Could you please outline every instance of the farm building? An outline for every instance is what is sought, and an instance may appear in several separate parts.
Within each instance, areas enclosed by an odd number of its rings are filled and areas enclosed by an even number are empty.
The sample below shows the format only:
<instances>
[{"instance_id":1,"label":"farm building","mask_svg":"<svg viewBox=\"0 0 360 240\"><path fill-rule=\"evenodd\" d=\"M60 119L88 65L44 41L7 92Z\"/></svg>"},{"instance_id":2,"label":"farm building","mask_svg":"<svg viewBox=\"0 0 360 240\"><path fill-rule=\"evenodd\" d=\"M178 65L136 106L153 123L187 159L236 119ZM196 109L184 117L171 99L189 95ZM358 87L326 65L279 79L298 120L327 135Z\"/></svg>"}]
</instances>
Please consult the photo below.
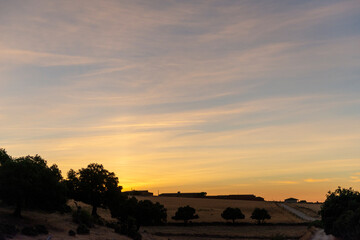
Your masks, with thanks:
<instances>
[{"instance_id":1,"label":"farm building","mask_svg":"<svg viewBox=\"0 0 360 240\"><path fill-rule=\"evenodd\" d=\"M163 197L177 197L194 198L205 198L207 193L206 192L192 193L181 193L180 191L177 193L163 193L158 196Z\"/></svg>"},{"instance_id":2,"label":"farm building","mask_svg":"<svg viewBox=\"0 0 360 240\"><path fill-rule=\"evenodd\" d=\"M264 201L264 198L255 196L256 195L250 194L246 194L248 195L223 195L211 196L207 196L207 198L214 199L222 199L237 200L241 200L258 201Z\"/></svg>"},{"instance_id":3,"label":"farm building","mask_svg":"<svg viewBox=\"0 0 360 240\"><path fill-rule=\"evenodd\" d=\"M285 199L284 202L287 203L297 203L298 201L298 199L294 198L287 198L289 199Z\"/></svg>"},{"instance_id":4,"label":"farm building","mask_svg":"<svg viewBox=\"0 0 360 240\"><path fill-rule=\"evenodd\" d=\"M153 193L148 191L149 190L134 190L130 191L125 191L124 193L130 196L153 196Z\"/></svg>"}]
</instances>

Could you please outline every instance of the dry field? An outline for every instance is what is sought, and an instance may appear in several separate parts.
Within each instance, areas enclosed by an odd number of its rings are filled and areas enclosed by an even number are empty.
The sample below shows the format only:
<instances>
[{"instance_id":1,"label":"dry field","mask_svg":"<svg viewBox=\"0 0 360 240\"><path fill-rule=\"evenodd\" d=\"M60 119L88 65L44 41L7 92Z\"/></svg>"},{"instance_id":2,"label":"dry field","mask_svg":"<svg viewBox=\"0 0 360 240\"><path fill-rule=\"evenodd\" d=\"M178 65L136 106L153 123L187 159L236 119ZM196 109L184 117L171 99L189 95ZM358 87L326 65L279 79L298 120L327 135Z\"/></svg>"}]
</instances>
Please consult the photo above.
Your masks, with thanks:
<instances>
[{"instance_id":1,"label":"dry field","mask_svg":"<svg viewBox=\"0 0 360 240\"><path fill-rule=\"evenodd\" d=\"M226 225L206 226L164 226L142 227L141 232L143 236L143 240L208 240L215 239L219 240L232 239L269 239L278 234L289 237L291 239L298 239L306 233L307 226L294 226L272 225L266 226L246 225L230 226ZM302 221L286 211L272 202L263 202L232 200L208 199L160 197L138 197L139 200L148 199L155 202L157 201L164 205L168 210L168 218L169 222L175 222L171 219L178 207L188 205L194 207L201 218L193 221L206 223L217 222L225 222L221 217L221 212L227 207L239 207L247 218L238 222L255 222L249 217L254 208L258 207L267 209L272 217L269 223L301 223ZM23 211L23 219L14 219L11 215L13 209L3 208L0 207L0 222L4 222L17 225L18 228L25 226L40 224L47 226L49 233L47 236L43 235L33 238L18 234L12 239L25 239L23 240L46 239L50 235L52 240L61 240L70 239L67 232L71 229L76 230L77 224L73 223L71 214L64 214L54 213L50 214L36 211ZM104 227L98 226L91 229L91 235L78 235L73 239L108 240L125 240L130 238L114 233L112 229ZM104 209L98 208L98 214L109 221L111 218L109 211ZM312 204L307 209L313 212L317 211L319 206ZM79 203L82 208L90 211L91 207L85 204ZM69 204L72 208L75 208L74 202L70 201ZM295 206L300 209L305 208L303 205Z\"/></svg>"},{"instance_id":2,"label":"dry field","mask_svg":"<svg viewBox=\"0 0 360 240\"><path fill-rule=\"evenodd\" d=\"M146 232L152 235L154 239L157 239L156 236L165 237L172 240L177 239L185 239L189 240L202 239L247 239L269 239L277 235L281 235L285 236L290 239L298 239L305 235L307 231L307 226L203 226L189 227L167 226L160 226L158 227L143 227L141 230Z\"/></svg>"},{"instance_id":3,"label":"dry field","mask_svg":"<svg viewBox=\"0 0 360 240\"><path fill-rule=\"evenodd\" d=\"M287 203L287 205L296 209L306 214L311 217L315 218L319 218L320 220L319 210L320 212L321 206L323 204L317 203Z\"/></svg>"},{"instance_id":4,"label":"dry field","mask_svg":"<svg viewBox=\"0 0 360 240\"><path fill-rule=\"evenodd\" d=\"M189 205L196 209L199 219L193 220L195 222L224 222L224 219L222 219L221 214L225 208L230 207L239 207L245 216L245 220L239 220L239 222L255 222L250 217L255 207L267 209L272 219L266 222L273 223L300 223L304 221L296 217L274 203L272 202L251 201L239 200L208 199L194 198L163 197L136 197L140 200L148 199L154 202L158 202L162 204L167 208L168 218L168 222L175 222L171 218L175 213L179 207Z\"/></svg>"}]
</instances>

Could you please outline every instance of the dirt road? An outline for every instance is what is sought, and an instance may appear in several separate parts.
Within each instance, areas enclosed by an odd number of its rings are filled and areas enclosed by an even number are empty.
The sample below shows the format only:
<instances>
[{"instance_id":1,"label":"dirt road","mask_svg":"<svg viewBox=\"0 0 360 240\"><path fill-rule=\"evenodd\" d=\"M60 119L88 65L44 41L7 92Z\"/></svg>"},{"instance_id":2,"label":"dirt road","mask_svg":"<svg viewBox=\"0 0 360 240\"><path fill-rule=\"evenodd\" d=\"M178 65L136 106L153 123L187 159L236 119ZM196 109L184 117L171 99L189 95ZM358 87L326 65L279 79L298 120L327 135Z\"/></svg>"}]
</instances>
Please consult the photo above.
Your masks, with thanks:
<instances>
[{"instance_id":1,"label":"dirt road","mask_svg":"<svg viewBox=\"0 0 360 240\"><path fill-rule=\"evenodd\" d=\"M314 218L309 216L306 214L294 208L282 203L280 203L279 206L281 206L281 207L302 219L306 221L310 221L309 222L317 220L317 219Z\"/></svg>"},{"instance_id":2,"label":"dirt road","mask_svg":"<svg viewBox=\"0 0 360 240\"><path fill-rule=\"evenodd\" d=\"M312 240L336 240L334 239L336 238L331 235L326 235L323 229L319 229L313 236L311 239Z\"/></svg>"}]
</instances>

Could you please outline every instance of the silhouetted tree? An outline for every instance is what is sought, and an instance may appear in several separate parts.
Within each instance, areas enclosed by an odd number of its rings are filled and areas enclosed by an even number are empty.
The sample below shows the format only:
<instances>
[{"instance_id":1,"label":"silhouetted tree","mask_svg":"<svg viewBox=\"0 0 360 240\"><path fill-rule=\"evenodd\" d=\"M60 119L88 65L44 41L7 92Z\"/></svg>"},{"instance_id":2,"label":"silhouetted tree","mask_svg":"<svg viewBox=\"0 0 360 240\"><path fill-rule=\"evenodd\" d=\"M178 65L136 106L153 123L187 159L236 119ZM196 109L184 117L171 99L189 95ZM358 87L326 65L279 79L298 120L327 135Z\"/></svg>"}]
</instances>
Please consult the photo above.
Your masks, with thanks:
<instances>
[{"instance_id":1,"label":"silhouetted tree","mask_svg":"<svg viewBox=\"0 0 360 240\"><path fill-rule=\"evenodd\" d=\"M347 189L339 187L334 192L328 191L327 198L321 208L320 214L324 225L324 229L327 234L331 234L342 239L351 240L356 240L360 239L360 192L355 191L351 188Z\"/></svg>"},{"instance_id":2,"label":"silhouetted tree","mask_svg":"<svg viewBox=\"0 0 360 240\"><path fill-rule=\"evenodd\" d=\"M245 217L245 216L241 211L239 208L233 208L229 207L225 209L221 215L225 220L232 220L234 225L236 219L244 219Z\"/></svg>"},{"instance_id":3,"label":"silhouetted tree","mask_svg":"<svg viewBox=\"0 0 360 240\"><path fill-rule=\"evenodd\" d=\"M271 219L271 217L267 211L267 210L263 208L259 209L261 208L255 208L251 216L251 218L257 220L257 223L260 224L264 223L266 219Z\"/></svg>"},{"instance_id":4,"label":"silhouetted tree","mask_svg":"<svg viewBox=\"0 0 360 240\"><path fill-rule=\"evenodd\" d=\"M0 149L0 167L4 162L12 160L11 156L8 155L5 149L1 148Z\"/></svg>"},{"instance_id":5,"label":"silhouetted tree","mask_svg":"<svg viewBox=\"0 0 360 240\"><path fill-rule=\"evenodd\" d=\"M87 168L83 168L76 172L71 169L68 173L67 186L69 189L70 196L74 199L92 205L92 215L97 217L97 208L108 205L107 203L109 202L111 197L121 193L122 187L118 185L118 179L113 172L110 172L104 168L101 164L92 163L87 166Z\"/></svg>"},{"instance_id":6,"label":"silhouetted tree","mask_svg":"<svg viewBox=\"0 0 360 240\"><path fill-rule=\"evenodd\" d=\"M141 226L160 225L167 222L167 210L164 206L159 203L158 202L154 203L149 200L138 201L136 219L140 227Z\"/></svg>"},{"instance_id":7,"label":"silhouetted tree","mask_svg":"<svg viewBox=\"0 0 360 240\"><path fill-rule=\"evenodd\" d=\"M21 216L22 207L37 208L50 211L60 209L66 202L66 188L62 181L61 173L57 166L52 164L51 168L47 166L47 162L39 156L28 156L15 159L8 159L2 162L0 169L0 198L5 202L16 207L14 214L19 217ZM4 151L2 151L2 156L4 156Z\"/></svg>"},{"instance_id":8,"label":"silhouetted tree","mask_svg":"<svg viewBox=\"0 0 360 240\"><path fill-rule=\"evenodd\" d=\"M117 219L121 222L125 222L127 221L129 217L131 217L135 218L135 217L137 213L138 204L138 200L134 197L127 199L128 198L117 197L119 198L114 198L109 205L109 209L112 217Z\"/></svg>"},{"instance_id":9,"label":"silhouetted tree","mask_svg":"<svg viewBox=\"0 0 360 240\"><path fill-rule=\"evenodd\" d=\"M184 207L179 207L176 213L175 212L175 216L172 217L172 219L177 220L182 220L184 221L184 225L187 225L188 221L193 219L197 219L200 217L196 214L196 210L188 205Z\"/></svg>"},{"instance_id":10,"label":"silhouetted tree","mask_svg":"<svg viewBox=\"0 0 360 240\"><path fill-rule=\"evenodd\" d=\"M154 203L149 200L137 201L138 200L134 197L125 200L121 199L118 201L114 201L109 207L112 217L118 218L122 222L127 222L130 217L136 220L137 227L143 226L156 225L160 225L166 223L167 217L167 212L166 208L158 202Z\"/></svg>"}]
</instances>

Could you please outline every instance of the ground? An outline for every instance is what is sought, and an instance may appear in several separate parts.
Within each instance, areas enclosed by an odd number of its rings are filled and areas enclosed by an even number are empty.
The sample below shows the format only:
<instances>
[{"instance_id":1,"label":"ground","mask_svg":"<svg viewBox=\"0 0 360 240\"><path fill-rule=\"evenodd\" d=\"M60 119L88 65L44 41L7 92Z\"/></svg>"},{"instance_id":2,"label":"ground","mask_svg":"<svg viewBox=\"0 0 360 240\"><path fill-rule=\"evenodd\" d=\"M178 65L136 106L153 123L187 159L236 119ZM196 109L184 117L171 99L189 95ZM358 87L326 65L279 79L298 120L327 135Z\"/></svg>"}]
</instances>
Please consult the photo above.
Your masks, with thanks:
<instances>
[{"instance_id":1,"label":"ground","mask_svg":"<svg viewBox=\"0 0 360 240\"><path fill-rule=\"evenodd\" d=\"M6 207L0 207L0 222L10 224L16 225L20 230L25 226L33 226L37 224L45 225L49 231L49 235L40 235L36 237L30 237L22 235L19 233L12 239L17 240L35 240L46 239L50 235L52 240L63 240L67 239L88 240L129 240L129 238L118 234L114 232L114 230L101 226L96 226L90 229L90 235L76 235L76 238L68 236L68 231L72 230L76 231L77 226L78 225L72 222L72 217L70 213L65 214L55 213L47 213L39 211L22 211L23 218L19 219L12 216L13 209ZM101 216L110 217L109 213L103 209L100 209L99 213ZM90 207L84 204L80 204L84 207L90 209ZM70 202L70 205L74 207L73 202Z\"/></svg>"},{"instance_id":2,"label":"ground","mask_svg":"<svg viewBox=\"0 0 360 240\"><path fill-rule=\"evenodd\" d=\"M143 227L140 230L144 240L205 240L246 239L269 239L277 235L281 235L285 236L289 239L298 239L306 234L308 230L306 225L301 225L304 221L280 207L274 202L263 202L231 200L159 197L138 197L139 200L147 199L164 204L168 211L168 220L170 225L165 226ZM117 234L111 229L100 226L91 229L91 235L78 235L74 238L68 236L69 229L76 230L77 224L73 223L71 214L49 213L34 211L24 211L22 220L16 219L11 214L13 209L6 207L0 207L0 222L4 222L14 224L20 229L24 226L40 224L45 225L49 231L48 235L41 235L37 237L27 237L19 233L13 239L35 240L46 239L50 235L52 240L72 239L109 240L127 240L127 237ZM193 226L184 227L180 224L174 225L175 221L171 219L178 207L188 205L195 208L200 217L199 219L193 221ZM237 221L240 225L235 226L227 225L225 220L221 218L222 211L228 207L239 207L246 216L244 220ZM256 226L250 216L255 207L267 208L272 218L267 222L274 225ZM315 216L318 209L320 209L319 205L290 204L291 206L306 214L310 213ZM100 216L108 220L112 220L108 210L99 208L98 212ZM85 204L79 203L82 208L90 211L91 207ZM69 201L69 205L74 209L76 209L75 205L73 201Z\"/></svg>"},{"instance_id":3,"label":"ground","mask_svg":"<svg viewBox=\"0 0 360 240\"><path fill-rule=\"evenodd\" d=\"M233 200L213 199L190 198L168 197L140 197L139 195L138 200L142 200L146 199L163 204L167 208L168 218L168 222L175 222L171 218L179 207L189 205L196 209L199 219L193 220L195 222L226 222L221 216L221 212L228 207L239 207L245 216L245 219L238 221L241 222L255 222L250 217L254 208L263 208L267 209L272 218L266 222L271 223L303 223L304 221L280 207L276 202L258 201ZM305 206L310 206L307 208L320 210L320 204L299 204L298 210L307 214ZM315 210L310 213L314 214Z\"/></svg>"}]
</instances>

